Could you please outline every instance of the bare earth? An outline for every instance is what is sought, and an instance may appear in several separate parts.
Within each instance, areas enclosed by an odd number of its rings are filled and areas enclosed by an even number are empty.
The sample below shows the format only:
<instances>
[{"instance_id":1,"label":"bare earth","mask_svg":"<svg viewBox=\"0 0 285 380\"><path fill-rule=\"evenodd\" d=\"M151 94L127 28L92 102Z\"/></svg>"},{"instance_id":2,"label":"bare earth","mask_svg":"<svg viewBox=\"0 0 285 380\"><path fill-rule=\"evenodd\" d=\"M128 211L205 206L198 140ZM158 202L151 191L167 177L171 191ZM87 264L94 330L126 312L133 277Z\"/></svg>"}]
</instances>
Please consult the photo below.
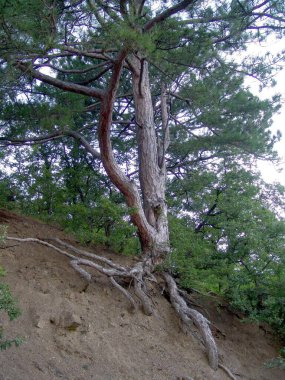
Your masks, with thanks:
<instances>
[{"instance_id":1,"label":"bare earth","mask_svg":"<svg viewBox=\"0 0 285 380\"><path fill-rule=\"evenodd\" d=\"M23 315L14 322L8 322L3 313L0 315L7 337L23 336L26 341L18 348L13 348L0 353L0 380L96 380L228 380L229 378L223 370L214 371L209 368L202 345L195 333L185 335L170 304L161 294L162 289L158 287L153 289L152 298L157 310L157 316L148 317L139 312L134 314L129 311L128 301L100 275L95 274L95 282L86 288L86 283L70 266L67 259L49 248L35 243L19 243L8 241L5 249L0 249L0 264L6 269L7 275L1 280L9 284L13 293L18 299ZM265 369L264 363L276 356L280 345L268 327L242 323L239 316L229 311L225 304L214 298L210 301L196 297L197 308L213 322L213 328L219 349L222 363L229 367L238 380L285 380L285 373L279 370ZM29 218L0 210L0 224L9 225L8 236L23 237L36 237L40 239L57 237L77 246L75 241L60 230ZM98 248L93 251L126 265L132 265L134 259L119 256Z\"/></svg>"}]
</instances>

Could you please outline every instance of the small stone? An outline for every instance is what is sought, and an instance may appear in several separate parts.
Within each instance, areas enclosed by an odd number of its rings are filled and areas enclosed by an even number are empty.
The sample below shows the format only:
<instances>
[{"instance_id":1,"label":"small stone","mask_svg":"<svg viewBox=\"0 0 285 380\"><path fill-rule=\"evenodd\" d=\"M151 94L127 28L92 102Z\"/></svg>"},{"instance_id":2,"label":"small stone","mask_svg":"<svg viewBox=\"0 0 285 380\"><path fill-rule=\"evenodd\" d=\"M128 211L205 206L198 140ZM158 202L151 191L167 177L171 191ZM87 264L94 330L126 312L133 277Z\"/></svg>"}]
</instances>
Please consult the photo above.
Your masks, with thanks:
<instances>
[{"instance_id":1,"label":"small stone","mask_svg":"<svg viewBox=\"0 0 285 380\"><path fill-rule=\"evenodd\" d=\"M34 326L40 329L44 328L48 320L48 318L46 314L39 314L39 312L37 310L31 309L31 313L32 319Z\"/></svg>"},{"instance_id":2,"label":"small stone","mask_svg":"<svg viewBox=\"0 0 285 380\"><path fill-rule=\"evenodd\" d=\"M51 322L60 327L62 327L69 330L70 331L75 331L81 324L82 326L82 322L80 317L74 313L70 311L65 311L57 318L51 318Z\"/></svg>"},{"instance_id":3,"label":"small stone","mask_svg":"<svg viewBox=\"0 0 285 380\"><path fill-rule=\"evenodd\" d=\"M36 327L41 329L45 327L46 323L46 321L42 318L40 317L38 321L36 323Z\"/></svg>"}]
</instances>

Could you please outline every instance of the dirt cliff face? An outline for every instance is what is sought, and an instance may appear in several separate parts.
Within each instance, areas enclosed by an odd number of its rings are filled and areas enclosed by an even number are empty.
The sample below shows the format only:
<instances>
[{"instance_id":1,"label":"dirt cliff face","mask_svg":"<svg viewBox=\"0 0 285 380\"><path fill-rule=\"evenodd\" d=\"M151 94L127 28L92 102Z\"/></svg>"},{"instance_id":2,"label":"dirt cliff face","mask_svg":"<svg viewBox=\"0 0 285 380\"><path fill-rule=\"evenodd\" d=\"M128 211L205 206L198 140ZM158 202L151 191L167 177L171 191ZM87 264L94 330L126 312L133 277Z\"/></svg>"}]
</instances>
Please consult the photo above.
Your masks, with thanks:
<instances>
[{"instance_id":1,"label":"dirt cliff face","mask_svg":"<svg viewBox=\"0 0 285 380\"><path fill-rule=\"evenodd\" d=\"M14 322L9 322L5 316L1 314L1 322L7 337L22 336L26 340L21 346L0 353L0 380L49 380L53 379L74 380L90 379L105 380L176 380L180 379L205 380L219 380L230 379L222 369L215 372L210 369L197 333L193 327L193 334L185 335L181 328L179 321L166 298L161 295L161 289L158 285L153 288L152 300L156 307L156 315L148 317L139 312L130 313L128 301L99 274L94 272L95 281L89 286L71 267L67 259L49 248L35 243L19 243L8 241L0 251L0 263L6 270L7 274L3 280L10 285L12 292L18 299L23 315ZM221 360L235 375L237 379L258 380L285 380L285 373L279 370L265 369L264 363L276 356L280 346L269 328L241 322L241 316L229 311L226 304L215 298L206 299L195 296L195 307L210 320L220 352ZM64 234L60 229L5 211L0 211L0 224L8 224L8 235L20 237L34 237L42 239L57 237L77 246L77 244L71 237ZM124 265L131 265L133 259L118 256L99 248L92 248L94 252L108 257Z\"/></svg>"}]
</instances>

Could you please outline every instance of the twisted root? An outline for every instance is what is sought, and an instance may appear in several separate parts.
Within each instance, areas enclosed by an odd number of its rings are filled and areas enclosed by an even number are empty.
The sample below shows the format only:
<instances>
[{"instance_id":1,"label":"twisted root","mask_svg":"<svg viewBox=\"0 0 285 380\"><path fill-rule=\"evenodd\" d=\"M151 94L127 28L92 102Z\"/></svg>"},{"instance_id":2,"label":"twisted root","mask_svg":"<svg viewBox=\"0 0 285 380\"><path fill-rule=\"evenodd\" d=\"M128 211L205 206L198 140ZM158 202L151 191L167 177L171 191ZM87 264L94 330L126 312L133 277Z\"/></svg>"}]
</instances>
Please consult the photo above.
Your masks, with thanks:
<instances>
[{"instance_id":1,"label":"twisted root","mask_svg":"<svg viewBox=\"0 0 285 380\"><path fill-rule=\"evenodd\" d=\"M36 243L44 245L69 258L71 266L89 283L92 281L92 275L84 268L88 267L92 268L109 278L111 284L127 298L133 310L137 310L139 301L146 315L152 315L154 311L153 305L146 289L146 281L148 280L157 282L155 278L146 262L142 261L131 268L121 266L106 258L84 250L75 247L59 239L50 239L62 248L43 240L35 238L28 238L6 237L6 240L16 241L22 243ZM167 273L162 273L168 288L171 302L175 310L181 319L184 325L189 329L193 323L198 329L205 345L207 355L211 368L215 370L219 367L225 371L231 379L236 379L229 369L219 362L217 347L211 331L209 327L209 321L199 312L189 307L183 297L183 292L180 292L174 279ZM118 281L122 278L133 284L134 294L138 300L135 299L129 290L125 289ZM72 254L67 251L69 251L74 252Z\"/></svg>"}]
</instances>

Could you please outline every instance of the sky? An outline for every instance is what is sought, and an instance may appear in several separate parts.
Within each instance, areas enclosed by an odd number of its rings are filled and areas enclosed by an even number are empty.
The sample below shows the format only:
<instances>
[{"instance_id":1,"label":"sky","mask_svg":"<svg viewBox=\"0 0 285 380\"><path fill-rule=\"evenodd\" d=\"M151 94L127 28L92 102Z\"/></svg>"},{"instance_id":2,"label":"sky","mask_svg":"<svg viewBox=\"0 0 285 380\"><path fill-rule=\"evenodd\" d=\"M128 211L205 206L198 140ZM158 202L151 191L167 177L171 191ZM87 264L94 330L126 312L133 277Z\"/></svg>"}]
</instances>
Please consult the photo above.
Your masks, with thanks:
<instances>
[{"instance_id":1,"label":"sky","mask_svg":"<svg viewBox=\"0 0 285 380\"><path fill-rule=\"evenodd\" d=\"M272 40L265 46L255 47L256 49L267 50L273 52L271 53L284 51L284 60L282 64L283 68L274 76L276 83L275 87L263 89L260 93L258 82L250 81L249 84L253 93L263 99L271 97L276 94L281 94L281 102L282 106L280 110L273 118L272 131L275 135L278 129L282 135L280 142L276 143L275 147L281 159L281 161L277 168L273 163L263 161L258 163L259 170L260 170L265 181L270 182L274 182L276 181L282 183L285 187L285 39Z\"/></svg>"}]
</instances>

